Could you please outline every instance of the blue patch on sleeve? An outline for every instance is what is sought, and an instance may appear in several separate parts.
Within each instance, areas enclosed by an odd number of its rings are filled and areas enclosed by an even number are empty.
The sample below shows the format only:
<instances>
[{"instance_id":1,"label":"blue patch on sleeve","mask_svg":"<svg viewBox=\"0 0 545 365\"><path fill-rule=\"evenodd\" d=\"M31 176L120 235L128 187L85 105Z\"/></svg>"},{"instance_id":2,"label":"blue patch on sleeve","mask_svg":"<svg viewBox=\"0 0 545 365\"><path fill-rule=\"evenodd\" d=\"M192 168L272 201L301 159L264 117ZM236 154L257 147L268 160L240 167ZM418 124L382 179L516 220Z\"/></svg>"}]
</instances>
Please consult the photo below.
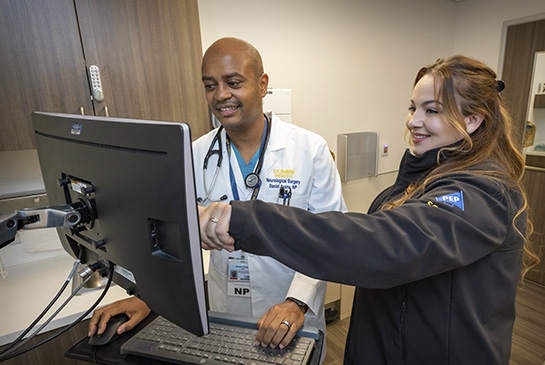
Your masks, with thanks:
<instances>
[{"instance_id":1,"label":"blue patch on sleeve","mask_svg":"<svg viewBox=\"0 0 545 365\"><path fill-rule=\"evenodd\" d=\"M454 193L446 195L439 197L435 197L436 201L442 202L452 207L456 206L457 207L464 211L463 192L463 191L458 192L460 193Z\"/></svg>"}]
</instances>

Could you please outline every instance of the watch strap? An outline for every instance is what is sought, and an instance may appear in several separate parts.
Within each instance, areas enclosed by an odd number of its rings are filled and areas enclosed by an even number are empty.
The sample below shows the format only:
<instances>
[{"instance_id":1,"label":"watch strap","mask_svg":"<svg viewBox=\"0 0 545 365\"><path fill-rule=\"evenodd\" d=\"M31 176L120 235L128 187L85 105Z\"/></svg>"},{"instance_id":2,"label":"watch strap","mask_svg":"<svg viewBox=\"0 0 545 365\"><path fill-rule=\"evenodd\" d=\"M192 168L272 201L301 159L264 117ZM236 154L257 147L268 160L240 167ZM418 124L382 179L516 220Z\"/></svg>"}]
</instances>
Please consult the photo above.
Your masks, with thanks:
<instances>
[{"instance_id":1,"label":"watch strap","mask_svg":"<svg viewBox=\"0 0 545 365\"><path fill-rule=\"evenodd\" d=\"M285 298L291 301L298 305L299 307L304 309L303 312L306 313L308 309L309 308L307 304L297 299L292 297Z\"/></svg>"}]
</instances>

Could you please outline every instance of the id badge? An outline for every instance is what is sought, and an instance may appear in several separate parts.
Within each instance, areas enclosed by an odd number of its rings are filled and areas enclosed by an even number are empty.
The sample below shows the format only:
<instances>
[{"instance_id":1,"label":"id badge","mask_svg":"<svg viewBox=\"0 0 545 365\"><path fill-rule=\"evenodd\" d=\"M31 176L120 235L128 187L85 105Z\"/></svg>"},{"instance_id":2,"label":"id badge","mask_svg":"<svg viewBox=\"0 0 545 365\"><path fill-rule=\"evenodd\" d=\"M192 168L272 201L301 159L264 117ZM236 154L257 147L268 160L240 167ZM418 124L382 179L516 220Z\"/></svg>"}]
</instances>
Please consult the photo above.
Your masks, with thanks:
<instances>
[{"instance_id":1,"label":"id badge","mask_svg":"<svg viewBox=\"0 0 545 365\"><path fill-rule=\"evenodd\" d=\"M230 258L228 261L228 284L228 291L227 289L228 296L239 297L251 297L250 286L250 282L249 267L248 262L246 258Z\"/></svg>"}]
</instances>

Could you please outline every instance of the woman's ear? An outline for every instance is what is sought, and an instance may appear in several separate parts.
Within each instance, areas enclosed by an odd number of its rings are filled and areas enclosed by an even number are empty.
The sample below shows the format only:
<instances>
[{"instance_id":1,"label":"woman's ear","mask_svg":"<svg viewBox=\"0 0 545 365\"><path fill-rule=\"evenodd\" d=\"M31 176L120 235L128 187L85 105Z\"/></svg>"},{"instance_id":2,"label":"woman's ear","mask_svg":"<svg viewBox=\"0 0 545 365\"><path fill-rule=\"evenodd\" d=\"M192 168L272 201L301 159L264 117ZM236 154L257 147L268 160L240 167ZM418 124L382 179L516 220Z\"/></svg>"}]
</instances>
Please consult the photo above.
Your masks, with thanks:
<instances>
[{"instance_id":1,"label":"woman's ear","mask_svg":"<svg viewBox=\"0 0 545 365\"><path fill-rule=\"evenodd\" d=\"M466 117L465 116L466 129L469 135L475 131L479 128L481 124L484 119L484 116L477 114L473 114Z\"/></svg>"}]
</instances>

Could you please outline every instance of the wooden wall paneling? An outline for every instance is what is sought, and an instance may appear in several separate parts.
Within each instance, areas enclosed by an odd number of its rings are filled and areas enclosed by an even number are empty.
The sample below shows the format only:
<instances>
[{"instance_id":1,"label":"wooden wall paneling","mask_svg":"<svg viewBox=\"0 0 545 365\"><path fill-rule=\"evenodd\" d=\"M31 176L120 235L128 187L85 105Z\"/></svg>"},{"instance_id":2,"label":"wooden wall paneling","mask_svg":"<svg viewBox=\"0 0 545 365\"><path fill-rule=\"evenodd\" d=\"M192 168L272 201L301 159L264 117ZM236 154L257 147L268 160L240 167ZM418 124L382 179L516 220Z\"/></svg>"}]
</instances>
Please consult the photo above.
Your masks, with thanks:
<instances>
[{"instance_id":1,"label":"wooden wall paneling","mask_svg":"<svg viewBox=\"0 0 545 365\"><path fill-rule=\"evenodd\" d=\"M0 25L0 83L0 97L2 108L0 115L0 151L22 150L36 148L31 125L31 111L40 111L78 113L82 105L87 112L92 109L89 93L82 85L87 85L86 69L82 54L80 38L72 0L1 0L0 7L2 18Z\"/></svg>"},{"instance_id":2,"label":"wooden wall paneling","mask_svg":"<svg viewBox=\"0 0 545 365\"><path fill-rule=\"evenodd\" d=\"M197 0L150 0L146 1L130 0L76 0L76 8L80 25L83 45L87 66L96 64L100 70L105 100L101 103L94 102L96 115L105 115L104 105L108 107L109 116L127 117L160 120L186 122L191 126L193 140L209 131L210 125L208 110L201 80L201 61L202 53Z\"/></svg>"},{"instance_id":3,"label":"wooden wall paneling","mask_svg":"<svg viewBox=\"0 0 545 365\"><path fill-rule=\"evenodd\" d=\"M534 58L536 52L545 50L545 20L544 20L510 26L507 30L502 77L506 84L506 89L501 93L505 101L513 118L514 126L513 134L514 140L521 149L522 145L527 118L529 95L534 63Z\"/></svg>"},{"instance_id":4,"label":"wooden wall paneling","mask_svg":"<svg viewBox=\"0 0 545 365\"><path fill-rule=\"evenodd\" d=\"M531 217L534 227L534 233L533 238L536 246L540 251L541 263L527 273L526 278L541 284L545 285L545 202L545 168L533 167L527 166L523 178L524 185L526 190L528 201L530 208Z\"/></svg>"}]
</instances>

